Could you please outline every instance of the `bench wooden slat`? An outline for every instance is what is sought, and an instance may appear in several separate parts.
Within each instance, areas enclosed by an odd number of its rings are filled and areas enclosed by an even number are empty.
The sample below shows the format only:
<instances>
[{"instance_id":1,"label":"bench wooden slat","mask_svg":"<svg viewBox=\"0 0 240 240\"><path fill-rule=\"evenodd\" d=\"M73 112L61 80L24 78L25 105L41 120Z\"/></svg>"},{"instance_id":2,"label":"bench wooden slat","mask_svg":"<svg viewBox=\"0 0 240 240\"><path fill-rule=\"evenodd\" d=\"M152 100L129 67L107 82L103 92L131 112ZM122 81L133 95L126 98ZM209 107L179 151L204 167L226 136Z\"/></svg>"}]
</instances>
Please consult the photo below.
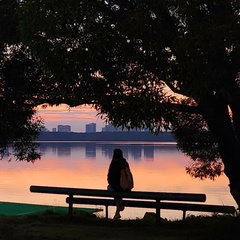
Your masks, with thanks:
<instances>
[{"instance_id":1,"label":"bench wooden slat","mask_svg":"<svg viewBox=\"0 0 240 240\"><path fill-rule=\"evenodd\" d=\"M60 194L64 194L73 196L76 195L88 196L101 197L115 197L119 196L132 199L152 199L159 200L174 201L205 202L206 200L206 196L205 194L195 193L183 193L161 192L151 192L135 191L124 193L120 193L112 192L107 190L97 189L75 188L61 187L39 186L31 186L30 189L31 192L39 193Z\"/></svg>"}]
</instances>

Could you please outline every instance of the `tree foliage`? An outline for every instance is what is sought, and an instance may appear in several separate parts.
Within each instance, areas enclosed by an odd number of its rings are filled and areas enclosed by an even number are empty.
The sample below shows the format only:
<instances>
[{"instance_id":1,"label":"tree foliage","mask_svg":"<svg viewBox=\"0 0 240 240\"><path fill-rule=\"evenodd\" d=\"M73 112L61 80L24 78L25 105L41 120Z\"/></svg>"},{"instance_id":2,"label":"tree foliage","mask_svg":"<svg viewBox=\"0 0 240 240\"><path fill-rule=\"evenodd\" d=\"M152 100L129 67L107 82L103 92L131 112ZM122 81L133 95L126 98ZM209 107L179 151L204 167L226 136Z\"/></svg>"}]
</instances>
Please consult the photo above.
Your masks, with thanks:
<instances>
[{"instance_id":1,"label":"tree foliage","mask_svg":"<svg viewBox=\"0 0 240 240\"><path fill-rule=\"evenodd\" d=\"M34 102L35 106L43 102L54 104L66 103L73 107L83 104L93 104L101 116L107 116L107 120L118 126L148 128L153 132L158 133L163 128L172 130L180 149L194 160L196 164L186 169L190 174L201 178L208 177L213 178L221 174L222 170L221 161L223 161L227 176L235 176L229 182L237 182L237 174L233 173L233 169L238 168L240 156L239 148L240 124L239 102L240 98L239 85L239 53L240 49L239 14L240 4L238 0L230 1L217 0L213 1L153 0L79 0L46 1L24 0L11 2L18 3L18 13L20 13L20 23L14 31L19 30L21 33L20 38L27 49L31 49L31 57L45 70L40 73L46 78L35 78L36 82L40 83L36 92ZM180 93L181 99L175 95ZM166 91L167 86L171 91Z\"/></svg>"},{"instance_id":2,"label":"tree foliage","mask_svg":"<svg viewBox=\"0 0 240 240\"><path fill-rule=\"evenodd\" d=\"M38 145L34 142L36 139L42 126L43 120L36 113L36 107L47 99L52 97L53 92L56 94L50 77L43 71L38 62L33 56L30 49L20 41L19 28L19 1L15 0L2 0L0 3L0 86L0 159L6 156L9 160L14 159L32 161L40 157L40 153L36 150Z\"/></svg>"},{"instance_id":3,"label":"tree foliage","mask_svg":"<svg viewBox=\"0 0 240 240\"><path fill-rule=\"evenodd\" d=\"M94 1L51 1L47 2L27 0L23 2L21 23L23 37L26 43L30 45L42 63L58 80L58 88L66 103L73 107L84 103L93 104L100 113L106 115L108 120L118 126L148 128L154 132L158 133L160 129L171 127L178 142L179 148L194 160L208 165L209 171L205 171L205 177L213 177L221 173L218 143L214 132L210 131L201 104L209 96L213 99L226 101L226 106L230 104L228 96L232 88L236 89L236 78L238 73L239 35L239 5L237 1L226 3L222 1L148 1L144 0L136 1L132 0ZM165 92L167 85L173 92L185 96L184 100L176 98L174 94ZM192 175L199 176L199 164L196 171L189 171Z\"/></svg>"},{"instance_id":4,"label":"tree foliage","mask_svg":"<svg viewBox=\"0 0 240 240\"><path fill-rule=\"evenodd\" d=\"M1 88L0 99L1 110L0 115L0 130L1 134L0 143L0 148L1 158L7 153L15 157L20 160L26 160L31 161L38 157L38 154L32 150L36 148L35 144L33 142L41 126L41 118L33 118L35 113L34 104L31 100L32 93L37 86L35 85L32 73L34 67L31 60L27 59L22 50L18 49L11 49L11 54L6 53L2 55L2 61L0 67L1 72L0 77L0 84ZM9 146L12 146L13 151L8 149Z\"/></svg>"}]
</instances>

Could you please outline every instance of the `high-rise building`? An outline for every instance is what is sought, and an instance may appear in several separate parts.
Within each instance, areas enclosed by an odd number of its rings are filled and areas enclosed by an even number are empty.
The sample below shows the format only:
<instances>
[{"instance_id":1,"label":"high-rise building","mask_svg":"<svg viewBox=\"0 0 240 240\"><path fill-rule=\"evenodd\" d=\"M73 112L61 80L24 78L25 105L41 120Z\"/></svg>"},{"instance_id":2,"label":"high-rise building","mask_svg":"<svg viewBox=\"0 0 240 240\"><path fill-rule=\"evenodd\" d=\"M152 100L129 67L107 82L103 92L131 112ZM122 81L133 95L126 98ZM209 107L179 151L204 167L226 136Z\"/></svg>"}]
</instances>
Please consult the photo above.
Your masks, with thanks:
<instances>
[{"instance_id":1,"label":"high-rise building","mask_svg":"<svg viewBox=\"0 0 240 240\"><path fill-rule=\"evenodd\" d=\"M71 132L71 126L69 125L59 125L57 126L58 132Z\"/></svg>"},{"instance_id":2,"label":"high-rise building","mask_svg":"<svg viewBox=\"0 0 240 240\"><path fill-rule=\"evenodd\" d=\"M88 123L90 124L86 124L86 133L96 132L96 123Z\"/></svg>"}]
</instances>

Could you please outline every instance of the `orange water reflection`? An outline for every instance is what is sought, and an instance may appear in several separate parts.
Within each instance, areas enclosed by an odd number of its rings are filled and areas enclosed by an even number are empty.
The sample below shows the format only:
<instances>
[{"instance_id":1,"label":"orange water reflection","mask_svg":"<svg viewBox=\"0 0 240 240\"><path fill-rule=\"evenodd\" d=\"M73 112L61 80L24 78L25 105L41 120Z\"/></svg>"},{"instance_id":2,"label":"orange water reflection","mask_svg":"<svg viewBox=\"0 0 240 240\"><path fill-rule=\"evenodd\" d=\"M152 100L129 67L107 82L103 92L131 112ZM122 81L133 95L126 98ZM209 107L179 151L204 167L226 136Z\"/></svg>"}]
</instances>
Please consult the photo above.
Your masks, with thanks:
<instances>
[{"instance_id":1,"label":"orange water reflection","mask_svg":"<svg viewBox=\"0 0 240 240\"><path fill-rule=\"evenodd\" d=\"M213 182L209 180L201 181L197 179L193 179L185 173L184 168L188 163L189 159L181 153L177 151L176 146L167 144L131 143L126 144L122 143L44 143L39 147L43 155L41 160L34 163L0 161L0 168L1 179L0 184L1 189L0 196L1 201L19 202L40 204L57 205L65 206L65 196L58 195L30 193L29 190L30 185L65 186L73 187L106 189L106 176L113 149L117 147L122 148L125 156L128 160L134 176L135 190L174 192L190 192L205 193L207 196L207 203L229 205L235 205L228 188L228 180L224 175ZM123 217L130 218L142 217L146 209L129 209L123 212ZM175 211L163 211L163 216L169 218L178 218L182 214ZM110 211L110 216L114 211L114 207Z\"/></svg>"}]
</instances>

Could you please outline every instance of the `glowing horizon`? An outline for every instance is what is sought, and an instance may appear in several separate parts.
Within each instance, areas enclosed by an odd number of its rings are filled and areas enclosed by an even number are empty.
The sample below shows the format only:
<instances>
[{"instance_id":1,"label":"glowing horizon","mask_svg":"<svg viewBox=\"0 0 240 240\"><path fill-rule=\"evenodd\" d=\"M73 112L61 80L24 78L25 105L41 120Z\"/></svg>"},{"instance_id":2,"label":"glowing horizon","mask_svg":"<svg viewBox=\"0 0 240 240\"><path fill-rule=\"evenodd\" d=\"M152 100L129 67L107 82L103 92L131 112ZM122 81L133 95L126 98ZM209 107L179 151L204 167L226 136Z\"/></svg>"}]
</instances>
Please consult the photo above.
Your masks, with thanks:
<instances>
[{"instance_id":1,"label":"glowing horizon","mask_svg":"<svg viewBox=\"0 0 240 240\"><path fill-rule=\"evenodd\" d=\"M97 111L92 107L88 105L84 106L74 107L70 108L67 104L62 104L58 106L46 106L48 107L44 108L41 106L39 106L37 111L39 116L43 119L45 127L50 131L52 131L52 128L57 128L57 125L70 125L72 130L72 131L79 132L85 132L85 125L93 122L97 124L97 130L99 130L100 131L105 124L103 120L102 121L98 115L97 117Z\"/></svg>"}]
</instances>

